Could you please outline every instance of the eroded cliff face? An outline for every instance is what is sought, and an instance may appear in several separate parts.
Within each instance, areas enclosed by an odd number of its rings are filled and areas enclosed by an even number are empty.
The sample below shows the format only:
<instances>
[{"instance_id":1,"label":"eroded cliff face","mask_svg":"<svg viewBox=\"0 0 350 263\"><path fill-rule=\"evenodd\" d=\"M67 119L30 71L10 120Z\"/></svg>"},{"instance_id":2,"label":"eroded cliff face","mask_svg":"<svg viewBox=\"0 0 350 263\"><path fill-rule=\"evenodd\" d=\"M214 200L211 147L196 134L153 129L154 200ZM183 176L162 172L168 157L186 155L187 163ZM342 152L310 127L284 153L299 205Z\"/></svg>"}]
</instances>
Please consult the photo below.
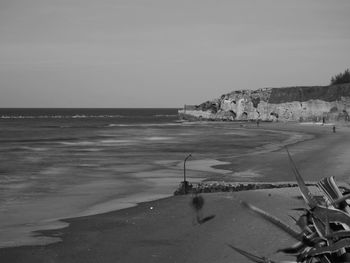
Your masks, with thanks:
<instances>
[{"instance_id":1,"label":"eroded cliff face","mask_svg":"<svg viewBox=\"0 0 350 263\"><path fill-rule=\"evenodd\" d=\"M241 90L222 95L220 98L205 102L199 105L193 106L187 106L182 110L179 111L179 116L184 119L232 120L244 120L283 121L319 121L326 120L345 121L349 120L348 110L350 110L350 84L341 84L343 85L327 86L301 87L275 88L268 88L256 90Z\"/></svg>"}]
</instances>

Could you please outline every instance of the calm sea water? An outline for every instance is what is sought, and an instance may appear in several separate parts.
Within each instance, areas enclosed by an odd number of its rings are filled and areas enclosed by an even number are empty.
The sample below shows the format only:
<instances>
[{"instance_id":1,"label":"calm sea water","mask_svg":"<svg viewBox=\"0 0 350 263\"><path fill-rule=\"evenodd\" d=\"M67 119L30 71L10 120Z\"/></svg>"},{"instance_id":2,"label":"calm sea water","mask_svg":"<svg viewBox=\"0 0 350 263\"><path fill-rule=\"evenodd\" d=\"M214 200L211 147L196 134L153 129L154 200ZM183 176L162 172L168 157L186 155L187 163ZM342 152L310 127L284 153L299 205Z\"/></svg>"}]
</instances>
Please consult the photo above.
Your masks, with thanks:
<instances>
[{"instance_id":1,"label":"calm sea water","mask_svg":"<svg viewBox=\"0 0 350 263\"><path fill-rule=\"evenodd\" d=\"M29 231L64 226L56 219L104 212L131 206L138 202L154 199L171 195L183 177L183 159L191 152L194 157L187 162L188 177L191 182L198 182L207 177L224 173L230 174L230 171L212 169L211 165L220 164L218 159L223 158L229 160L235 156L251 152L255 149L270 142L281 142L289 137L266 131L242 130L239 123L182 123L178 121L177 109L0 109L0 246L9 246L33 243L43 243L53 241L46 238L32 236Z\"/></svg>"}]
</instances>

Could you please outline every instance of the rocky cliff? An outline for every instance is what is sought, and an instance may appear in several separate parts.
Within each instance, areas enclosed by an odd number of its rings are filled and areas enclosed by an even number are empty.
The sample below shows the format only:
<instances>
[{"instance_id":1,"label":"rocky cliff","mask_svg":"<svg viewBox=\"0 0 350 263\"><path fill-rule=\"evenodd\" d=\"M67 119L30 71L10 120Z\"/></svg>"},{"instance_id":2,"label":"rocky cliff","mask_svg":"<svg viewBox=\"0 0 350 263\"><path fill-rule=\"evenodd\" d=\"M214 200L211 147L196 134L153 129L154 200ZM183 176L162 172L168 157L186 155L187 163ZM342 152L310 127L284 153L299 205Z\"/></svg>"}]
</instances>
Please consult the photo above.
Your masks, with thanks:
<instances>
[{"instance_id":1,"label":"rocky cliff","mask_svg":"<svg viewBox=\"0 0 350 263\"><path fill-rule=\"evenodd\" d=\"M340 121L348 121L349 117L348 113L350 109L350 83L337 85L327 86L313 86L297 87L275 88L267 88L256 90L241 90L222 95L220 98L205 102L199 105L186 105L179 113L180 118L185 119L229 120L245 120L282 121L321 121L325 120Z\"/></svg>"}]
</instances>

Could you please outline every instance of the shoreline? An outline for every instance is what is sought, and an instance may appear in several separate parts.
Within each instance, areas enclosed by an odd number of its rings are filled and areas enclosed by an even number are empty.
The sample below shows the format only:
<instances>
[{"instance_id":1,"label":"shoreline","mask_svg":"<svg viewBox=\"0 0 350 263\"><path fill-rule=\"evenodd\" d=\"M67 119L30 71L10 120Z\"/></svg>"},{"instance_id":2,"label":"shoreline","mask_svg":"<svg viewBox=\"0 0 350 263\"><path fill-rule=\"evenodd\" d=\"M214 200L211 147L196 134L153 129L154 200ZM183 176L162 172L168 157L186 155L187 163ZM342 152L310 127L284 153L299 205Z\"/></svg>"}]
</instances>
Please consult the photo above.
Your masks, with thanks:
<instances>
[{"instance_id":1,"label":"shoreline","mask_svg":"<svg viewBox=\"0 0 350 263\"><path fill-rule=\"evenodd\" d=\"M19 225L15 228L5 226L2 230L2 238L0 244L1 247L15 247L29 245L44 245L52 243L59 242L59 237L54 237L36 236L31 233L45 229L53 229L67 227L67 223L63 223L61 219L78 217L92 215L96 215L108 212L136 206L141 202L149 201L171 196L180 183L181 179L183 162L178 160L168 160L164 161L156 161L153 166L159 166L156 170L136 172L133 176L136 178L146 179L148 186L140 192L123 197L113 195L89 206L80 211L76 211L72 210L69 214L58 213L53 216L43 220L32 221L28 224ZM187 167L188 171L188 179L193 183L199 183L207 180L211 178L219 178L223 176L229 177L232 176L232 170L219 168L218 166L222 165L226 166L231 164L231 162L223 161L218 158L214 159L211 157L202 156L206 158L189 160ZM303 137L297 137L292 133L270 130L272 132L276 134L276 138L287 138L276 147L271 147L265 144L259 148L250 149L249 153L245 153L245 155L257 155L256 151L259 150L258 155L262 152L269 152L273 150L279 149L285 144L295 140L300 141ZM111 180L109 188L117 187ZM238 127L239 133L244 133L244 129ZM252 129L253 134L258 134L259 130ZM246 173L242 176L249 179L250 175ZM235 156L234 158L242 158L243 156ZM241 175L237 176L236 172L233 177L240 177ZM89 188L93 189L92 184Z\"/></svg>"},{"instance_id":2,"label":"shoreline","mask_svg":"<svg viewBox=\"0 0 350 263\"><path fill-rule=\"evenodd\" d=\"M174 175L179 172L182 173L182 161L176 160L155 162L155 164L165 167L153 172L158 173L161 179L160 173L167 174L166 178L160 180L148 171L137 173L142 178L147 177L148 182L153 185L141 193L137 193L123 198L109 198L104 201L88 207L82 211L61 217L57 217L35 222L29 225L20 226L14 230L10 229L4 229L3 233L3 237L9 236L13 230L15 235L8 241L3 238L0 247L17 247L29 245L45 245L61 241L59 237L48 237L44 236L38 237L32 233L45 229L56 229L68 227L66 222L63 222L65 218L75 218L83 216L92 216L137 206L139 203L156 200L162 198L171 197L182 179ZM214 178L218 179L223 176L230 177L232 173L232 169L220 168L220 166L228 167L233 163L224 161L219 158L215 159L201 159L189 160L188 167L188 177L192 183L198 184ZM297 136L293 133L277 130L268 130L278 135L282 134L288 138L271 148L270 143L262 145L259 151L256 147L248 153L240 156L236 156L233 158L241 158L244 156L251 156L272 151L281 149L287 143L293 143L306 140L313 137L308 135L301 136ZM152 189L159 187L164 188L163 184L169 185L160 193L152 193ZM245 173L243 177L249 179L249 174ZM272 123L268 123L270 127Z\"/></svg>"},{"instance_id":3,"label":"shoreline","mask_svg":"<svg viewBox=\"0 0 350 263\"><path fill-rule=\"evenodd\" d=\"M295 206L299 207L304 203L299 197L299 190L295 187L290 188L281 188L234 192L230 193L225 192L207 193L202 194L205 200L203 215L215 215L214 219L203 225L195 223L195 213L190 206L190 195L168 197L148 202L143 202L134 207L92 216L64 219L69 226L62 229L37 231L36 234L54 237L63 237L63 241L43 246L25 246L0 249L0 260L7 262L43 263L48 262L80 263L91 262L146 262L237 262L246 263L250 262L230 249L226 244L232 244L262 256L269 256L276 260L291 260L291 258L282 254L277 255L273 252L279 248L293 244L293 240L277 228L243 208L240 204L242 200L250 202L283 219L288 224L292 225L292 220L282 212ZM254 231L259 231L259 237L254 237ZM274 242L275 238L279 238L279 242ZM263 235L264 239L258 238ZM266 244L261 243L263 239Z\"/></svg>"},{"instance_id":4,"label":"shoreline","mask_svg":"<svg viewBox=\"0 0 350 263\"><path fill-rule=\"evenodd\" d=\"M55 258L52 253L57 253L63 256L65 260L60 259L52 262L85 262L80 259L76 261L68 257L74 257L72 253L84 245L76 243L79 236L85 236L87 244L92 251L97 242L91 239L91 234L95 232L96 223L102 229L114 229L116 236L109 236L109 234L102 231L111 244L104 243L98 246L100 250L97 253L102 256L101 251L105 249L112 249L113 245L123 240L123 234L120 238L117 233L123 230L124 226L132 227L125 222L141 217L147 221L142 225L145 229L141 228L139 232L134 235L130 241L132 244L144 236L146 228L156 230L156 225L160 222L166 221L171 225L178 221L171 221L172 219L176 218L181 221L179 215L182 208L186 210L191 216L191 222L193 218L193 214L188 205L190 196L175 197L170 196L164 198L147 202L138 203L136 206L100 214L88 216L70 218L61 220L62 222L69 223L69 227L53 230L36 231L35 235L58 238L63 239L60 242L47 245L35 246L26 246L6 248L0 248L0 261L9 262L46 262L50 259ZM320 156L324 156L320 148L329 148L344 149L345 144L341 145L342 140L341 136L346 134L342 128L339 129L339 133L333 136L328 130L317 127L308 127L306 132L312 131L314 136L313 140L308 140L300 141L288 147L300 170L306 181L314 182L317 176L324 177L319 174L325 173L323 166L313 163L309 169L317 168L311 176L304 171L305 163L299 161L312 152L316 153ZM252 166L252 160L257 156L252 156L248 158L227 164L223 164L215 165L214 168L224 169L228 167L231 168L235 166L243 171L248 163L253 170L262 169L260 175L264 184L272 182L276 173L283 179L279 182L285 183L284 170L288 170L287 173L291 172L287 162L278 163L286 157L281 148L269 154L272 156L259 155L259 159ZM224 201L238 195L250 199L256 200L256 196L262 195L278 193L284 198L292 193L294 196L298 195L296 188L277 188L271 189L235 192L229 192L225 193L221 192L204 194L205 198L209 202L215 200L220 203L216 205L222 209L221 213L226 210L227 206ZM242 180L237 180L229 174L220 177L214 176L216 178L207 178L204 183L209 181L242 182ZM102 262L116 262L120 255L111 255L111 250ZM305 128L289 124L282 127L282 128L294 131L299 131ZM129 261L126 255L121 262L142 262L142 256L138 259ZM157 217L150 221L146 220L147 215L157 212ZM279 203L280 207L274 207L280 212L286 209L285 205ZM171 236L175 230L167 229L163 229L164 232ZM166 205L160 211L154 208L160 203ZM265 172L271 171L272 168L276 170L272 176L266 176ZM153 244L150 247L159 249L165 245ZM193 229L193 225L186 227L188 233L192 233ZM231 263L234 258L231 257L234 252L229 251ZM270 158L274 159L275 162L265 162ZM293 181L289 174L287 178L289 182ZM152 259L155 262L160 262L157 257ZM165 211L169 212L170 218L167 218ZM239 213L244 213L241 208L238 208ZM348 167L343 167L338 174L343 174L340 172ZM246 184L255 184L248 180ZM174 246L171 242L165 246ZM217 223L208 222L209 226ZM240 262L245 262L241 258L237 259ZM321 141L325 142L320 145L316 145ZM105 237L99 236L96 241ZM337 162L326 162L329 163L333 165ZM86 223L86 229L81 228ZM310 159L315 162L316 157ZM122 224L120 217L124 218ZM122 250L122 245L115 245L121 248ZM85 246L84 252L88 253ZM39 259L44 257L46 261ZM184 239L185 243L190 241ZM32 256L32 254L36 255L41 257ZM337 169L334 169L335 173L336 175ZM173 253L169 251L169 255ZM168 222L170 220L172 224Z\"/></svg>"}]
</instances>

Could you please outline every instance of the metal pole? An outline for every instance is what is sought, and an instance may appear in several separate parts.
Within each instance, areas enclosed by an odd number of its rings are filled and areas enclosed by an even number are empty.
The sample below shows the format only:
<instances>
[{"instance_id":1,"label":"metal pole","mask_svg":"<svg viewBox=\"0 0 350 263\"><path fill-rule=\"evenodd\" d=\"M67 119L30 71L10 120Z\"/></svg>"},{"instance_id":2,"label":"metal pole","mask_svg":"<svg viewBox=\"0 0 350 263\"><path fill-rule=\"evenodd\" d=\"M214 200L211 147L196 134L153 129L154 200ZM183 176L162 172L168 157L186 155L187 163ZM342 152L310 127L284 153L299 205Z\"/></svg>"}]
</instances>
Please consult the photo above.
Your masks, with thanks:
<instances>
[{"instance_id":1,"label":"metal pole","mask_svg":"<svg viewBox=\"0 0 350 263\"><path fill-rule=\"evenodd\" d=\"M186 180L186 162L188 158L192 157L192 155L190 154L185 158L184 163L184 183Z\"/></svg>"},{"instance_id":2,"label":"metal pole","mask_svg":"<svg viewBox=\"0 0 350 263\"><path fill-rule=\"evenodd\" d=\"M192 157L192 155L190 154L185 158L184 163L184 180L183 184L185 195L187 191L186 189L187 187L186 176L186 162L188 158Z\"/></svg>"}]
</instances>

